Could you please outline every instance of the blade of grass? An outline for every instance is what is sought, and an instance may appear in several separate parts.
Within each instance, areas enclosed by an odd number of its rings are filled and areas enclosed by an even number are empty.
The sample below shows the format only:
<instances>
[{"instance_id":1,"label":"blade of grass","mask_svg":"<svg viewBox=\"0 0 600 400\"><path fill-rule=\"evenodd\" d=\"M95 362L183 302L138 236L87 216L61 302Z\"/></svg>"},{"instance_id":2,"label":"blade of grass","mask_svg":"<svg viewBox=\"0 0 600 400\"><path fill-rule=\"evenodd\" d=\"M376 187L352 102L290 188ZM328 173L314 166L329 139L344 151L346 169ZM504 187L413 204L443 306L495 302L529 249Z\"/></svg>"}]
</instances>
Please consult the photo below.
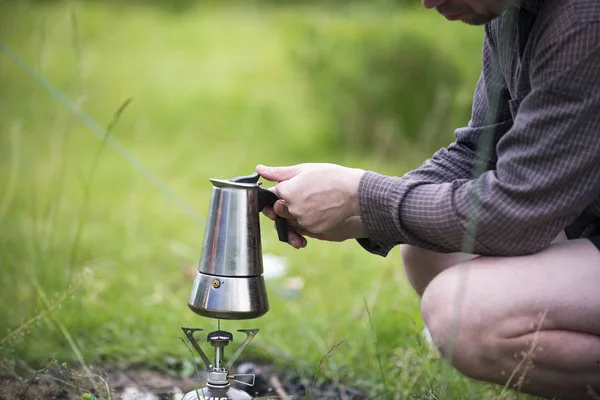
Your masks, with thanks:
<instances>
[{"instance_id":1,"label":"blade of grass","mask_svg":"<svg viewBox=\"0 0 600 400\"><path fill-rule=\"evenodd\" d=\"M51 304L48 299L45 292L35 277L32 276L32 283L38 295L42 301L44 305L48 311L48 315L51 320L59 329L67 341L78 361L84 370L88 378L92 381L93 377L92 373L85 361L82 353L78 346L64 324L62 323L50 309Z\"/></svg>"},{"instance_id":2,"label":"blade of grass","mask_svg":"<svg viewBox=\"0 0 600 400\"><path fill-rule=\"evenodd\" d=\"M194 353L186 341L181 337L178 338L180 339L191 354L192 356L192 362L196 371L197 376L200 377L200 372L197 366L195 355Z\"/></svg>"},{"instance_id":3,"label":"blade of grass","mask_svg":"<svg viewBox=\"0 0 600 400\"><path fill-rule=\"evenodd\" d=\"M70 290L66 291L62 296L58 298L55 302L47 304L45 310L42 311L23 323L0 339L0 346L6 342L11 338L24 332L38 321L47 316L47 315L55 310L65 301L72 295L76 292L76 286L73 286Z\"/></svg>"},{"instance_id":4,"label":"blade of grass","mask_svg":"<svg viewBox=\"0 0 600 400\"><path fill-rule=\"evenodd\" d=\"M84 194L83 195L83 214L79 220L76 230L69 264L69 274L72 275L76 262L77 254L82 235L89 216L88 211L89 202L91 190L91 184L95 175L99 160L103 150L106 146L108 140L111 136L112 132L119 121L123 113L132 100L132 98L127 98L117 110L114 115L112 120L109 124L105 131L101 141L92 160L92 164L86 180L84 180L83 185Z\"/></svg>"},{"instance_id":5,"label":"blade of grass","mask_svg":"<svg viewBox=\"0 0 600 400\"><path fill-rule=\"evenodd\" d=\"M326 360L333 356L336 349L342 344L346 342L346 340L345 339L338 342L331 346L329 350L321 359L318 366L317 371L316 371L311 384L312 388L316 382L317 378L323 367Z\"/></svg>"},{"instance_id":6,"label":"blade of grass","mask_svg":"<svg viewBox=\"0 0 600 400\"><path fill-rule=\"evenodd\" d=\"M536 330L534 334L534 338L531 345L523 358L517 365L513 370L502 390L499 396L503 396L514 378L524 365L526 366L521 373L520 377L517 381L517 398L520 391L525 380L525 376L530 368L532 357L533 359L533 353L538 342L540 330L545 319L547 314L547 310L545 310L541 317L540 321Z\"/></svg>"},{"instance_id":7,"label":"blade of grass","mask_svg":"<svg viewBox=\"0 0 600 400\"><path fill-rule=\"evenodd\" d=\"M363 297L364 303L368 318L369 325L371 330L376 356L380 372L381 379L383 384L386 396L387 398L389 394L384 372L383 364L382 361L377 340L377 338L371 314L367 301L366 297Z\"/></svg>"}]
</instances>

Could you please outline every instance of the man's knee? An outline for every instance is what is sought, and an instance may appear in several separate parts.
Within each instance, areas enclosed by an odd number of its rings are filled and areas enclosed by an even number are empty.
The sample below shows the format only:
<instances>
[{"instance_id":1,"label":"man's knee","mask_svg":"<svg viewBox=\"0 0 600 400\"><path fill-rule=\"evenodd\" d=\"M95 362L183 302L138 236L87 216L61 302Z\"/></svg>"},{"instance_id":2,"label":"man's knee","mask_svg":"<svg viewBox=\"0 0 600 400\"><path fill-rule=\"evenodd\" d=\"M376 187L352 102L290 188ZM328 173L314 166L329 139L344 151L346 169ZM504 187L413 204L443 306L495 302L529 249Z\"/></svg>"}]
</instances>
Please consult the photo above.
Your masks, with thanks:
<instances>
[{"instance_id":1,"label":"man's knee","mask_svg":"<svg viewBox=\"0 0 600 400\"><path fill-rule=\"evenodd\" d=\"M448 359L455 368L465 375L477 379L490 380L489 366L494 364L502 355L501 340L495 333L494 326L488 324L483 316L484 310L478 307L476 299L470 299L468 306L460 295L465 292L460 286L460 279L464 279L459 266L445 271L436 276L427 287L422 298L421 307L424 320L434 342L444 357Z\"/></svg>"}]
</instances>

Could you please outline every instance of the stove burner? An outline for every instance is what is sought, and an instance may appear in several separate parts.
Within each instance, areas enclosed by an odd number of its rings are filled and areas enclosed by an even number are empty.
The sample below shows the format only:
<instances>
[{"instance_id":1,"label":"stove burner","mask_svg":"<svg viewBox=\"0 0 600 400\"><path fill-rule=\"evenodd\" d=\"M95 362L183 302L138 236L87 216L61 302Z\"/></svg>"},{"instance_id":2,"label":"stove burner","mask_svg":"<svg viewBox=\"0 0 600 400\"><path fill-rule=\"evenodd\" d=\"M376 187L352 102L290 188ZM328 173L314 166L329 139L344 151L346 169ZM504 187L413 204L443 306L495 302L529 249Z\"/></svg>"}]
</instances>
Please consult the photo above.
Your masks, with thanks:
<instances>
[{"instance_id":1,"label":"stove burner","mask_svg":"<svg viewBox=\"0 0 600 400\"><path fill-rule=\"evenodd\" d=\"M185 395L182 400L246 400L251 399L251 396L245 392L231 387L230 382L234 381L249 386L254 386L255 374L243 374L231 375L229 372L234 362L257 333L259 329L243 330L237 330L246 334L246 338L235 352L226 365L223 365L224 361L224 349L233 339L233 334L229 332L219 330L208 333L207 340L215 351L214 359L212 363L206 355L194 337L194 333L203 330L198 328L193 328L181 327L184 333L207 367L207 386L190 392ZM251 384L237 379L244 377L251 377Z\"/></svg>"}]
</instances>

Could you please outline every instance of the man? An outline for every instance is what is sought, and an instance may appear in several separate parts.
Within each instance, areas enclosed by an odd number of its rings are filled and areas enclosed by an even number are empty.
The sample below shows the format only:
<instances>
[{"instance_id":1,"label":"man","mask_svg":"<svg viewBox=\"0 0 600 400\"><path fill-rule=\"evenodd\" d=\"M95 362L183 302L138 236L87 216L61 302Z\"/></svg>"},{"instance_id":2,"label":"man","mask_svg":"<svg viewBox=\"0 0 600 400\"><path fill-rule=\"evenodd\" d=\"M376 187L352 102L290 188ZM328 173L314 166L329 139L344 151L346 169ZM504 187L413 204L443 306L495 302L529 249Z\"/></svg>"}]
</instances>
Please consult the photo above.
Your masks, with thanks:
<instances>
[{"instance_id":1,"label":"man","mask_svg":"<svg viewBox=\"0 0 600 400\"><path fill-rule=\"evenodd\" d=\"M436 345L458 370L470 377L505 385L514 371L517 378L527 373L523 382L510 381L526 392L542 396L581 399L600 395L600 248L600 195L600 0L500 0L422 0L426 8L435 8L448 19L485 25L482 74L477 85L469 126L456 130L456 141L401 178L329 164L307 164L277 168L258 166L257 171L265 178L277 183L275 189L282 200L264 212L272 219L276 214L287 218L292 231L289 244L297 248L306 247L306 236L329 241L341 241L355 237L366 250L385 257L394 246L399 245L409 281L422 297L422 314ZM524 372L525 357L534 363Z\"/></svg>"}]
</instances>

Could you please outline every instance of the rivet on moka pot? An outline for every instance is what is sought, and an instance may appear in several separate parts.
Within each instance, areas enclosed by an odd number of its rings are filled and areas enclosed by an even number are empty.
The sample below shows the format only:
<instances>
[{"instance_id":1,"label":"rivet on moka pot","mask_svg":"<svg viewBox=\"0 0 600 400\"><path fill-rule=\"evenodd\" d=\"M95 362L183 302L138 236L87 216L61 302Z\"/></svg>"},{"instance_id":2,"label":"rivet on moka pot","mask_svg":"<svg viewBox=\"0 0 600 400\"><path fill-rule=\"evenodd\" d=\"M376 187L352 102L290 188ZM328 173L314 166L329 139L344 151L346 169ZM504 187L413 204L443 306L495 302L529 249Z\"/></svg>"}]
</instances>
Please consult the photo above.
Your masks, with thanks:
<instances>
[{"instance_id":1,"label":"rivet on moka pot","mask_svg":"<svg viewBox=\"0 0 600 400\"><path fill-rule=\"evenodd\" d=\"M201 257L188 304L191 310L202 316L221 319L238 320L258 318L268 311L269 307L264 279L260 230L260 213L266 205L272 206L280 198L272 191L260 187L258 173L251 175L228 180L210 179L213 185ZM288 242L286 220L278 217L275 222L280 241Z\"/></svg>"}]
</instances>

